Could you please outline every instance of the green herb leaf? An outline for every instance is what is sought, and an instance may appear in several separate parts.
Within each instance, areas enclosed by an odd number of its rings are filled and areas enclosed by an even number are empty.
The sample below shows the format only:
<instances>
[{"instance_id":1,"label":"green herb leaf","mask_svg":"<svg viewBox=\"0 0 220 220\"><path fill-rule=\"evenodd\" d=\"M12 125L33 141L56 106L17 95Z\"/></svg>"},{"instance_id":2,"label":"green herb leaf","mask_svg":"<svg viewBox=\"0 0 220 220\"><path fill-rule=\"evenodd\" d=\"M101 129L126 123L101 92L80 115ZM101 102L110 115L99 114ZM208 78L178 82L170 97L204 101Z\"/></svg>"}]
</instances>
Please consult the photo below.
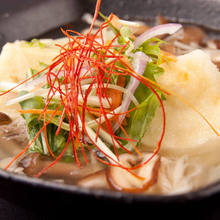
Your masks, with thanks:
<instances>
[{"instance_id":1,"label":"green herb leaf","mask_svg":"<svg viewBox=\"0 0 220 220\"><path fill-rule=\"evenodd\" d=\"M27 126L30 139L30 141L34 139L34 138L37 134L43 125L43 123L39 121L38 120L38 115L34 114L24 114L22 115L26 121ZM36 97L20 102L20 105L22 109L43 109L44 105L43 98L41 97L36 96ZM30 153L31 152L34 152L43 153L43 149L41 136L38 136L38 137L34 142L29 148ZM23 95L27 93L28 92L21 92L20 95Z\"/></svg>"},{"instance_id":2,"label":"green herb leaf","mask_svg":"<svg viewBox=\"0 0 220 220\"><path fill-rule=\"evenodd\" d=\"M139 105L137 110L134 113L130 119L129 123L128 134L131 139L133 139L137 140L137 143L134 145L138 146L139 145L141 140L146 132L149 125L155 115L155 113L159 105L160 105L156 95L152 94L147 98ZM127 147L131 148L130 143L128 143Z\"/></svg>"},{"instance_id":3,"label":"green herb leaf","mask_svg":"<svg viewBox=\"0 0 220 220\"><path fill-rule=\"evenodd\" d=\"M41 47L39 48L44 48L47 46L39 40L35 38L33 39L29 42L26 42L27 45L31 47L36 46Z\"/></svg>"},{"instance_id":4,"label":"green herb leaf","mask_svg":"<svg viewBox=\"0 0 220 220\"><path fill-rule=\"evenodd\" d=\"M119 35L117 39L119 44L124 44L128 41L125 39L125 35L126 37L128 36L129 39L130 35L129 33L129 37L128 34L128 32L131 32L127 30L130 28L126 27L122 27L121 30L117 29L110 21L108 24L109 26L115 34L116 35L120 34ZM106 21L110 20L107 18L109 17L107 17L100 12L99 11L99 15Z\"/></svg>"},{"instance_id":5,"label":"green herb leaf","mask_svg":"<svg viewBox=\"0 0 220 220\"><path fill-rule=\"evenodd\" d=\"M134 143L137 147L140 144L141 140L146 132L152 120L155 115L157 108L161 105L157 97L147 86L142 83L140 83L135 92L134 95L140 104L136 110L130 113L130 117L125 119L127 122L127 126L124 126L124 128L131 139L134 139L138 142ZM143 43L140 47L132 52L142 51L153 60L147 63L143 76L153 81L156 81L155 77L163 73L164 71L162 67L160 67L161 61L161 52L159 46L164 42L159 39L155 38L151 38ZM124 146L131 150L133 148L130 142L123 142ZM163 95L159 90L155 90L163 101L164 97ZM121 130L117 133L121 136L126 137ZM135 104L131 103L129 109L133 108Z\"/></svg>"},{"instance_id":6,"label":"green herb leaf","mask_svg":"<svg viewBox=\"0 0 220 220\"><path fill-rule=\"evenodd\" d=\"M50 147L52 152L56 155L58 155L61 153L67 142L68 134L68 124L64 122L63 127L67 130L61 129L58 135L55 135L55 133L59 124L59 118L54 117L53 122L47 125L47 135L48 143ZM24 114L22 115L26 121L27 126L30 139L30 141L34 139L37 134L43 126L43 118L40 120L38 120L39 115L37 114ZM19 103L22 109L44 109L45 106L44 101L42 97L37 96ZM43 146L43 141L41 135L39 135L34 142L29 148L29 152L37 152L43 154L45 154ZM72 150L71 146L69 146L67 151L66 151L64 156L72 156ZM21 92L20 95L22 95L26 94L26 92ZM49 108L56 106L56 104L53 105ZM44 133L41 134L44 135Z\"/></svg>"},{"instance_id":7,"label":"green herb leaf","mask_svg":"<svg viewBox=\"0 0 220 220\"><path fill-rule=\"evenodd\" d=\"M162 43L166 43L166 42L161 40L157 38L152 38L148 40L147 40L138 48L134 51L133 52L141 51L145 53L148 57L149 56L155 63L156 61L159 66L161 63L162 58L161 57L161 53L160 46Z\"/></svg>"}]
</instances>

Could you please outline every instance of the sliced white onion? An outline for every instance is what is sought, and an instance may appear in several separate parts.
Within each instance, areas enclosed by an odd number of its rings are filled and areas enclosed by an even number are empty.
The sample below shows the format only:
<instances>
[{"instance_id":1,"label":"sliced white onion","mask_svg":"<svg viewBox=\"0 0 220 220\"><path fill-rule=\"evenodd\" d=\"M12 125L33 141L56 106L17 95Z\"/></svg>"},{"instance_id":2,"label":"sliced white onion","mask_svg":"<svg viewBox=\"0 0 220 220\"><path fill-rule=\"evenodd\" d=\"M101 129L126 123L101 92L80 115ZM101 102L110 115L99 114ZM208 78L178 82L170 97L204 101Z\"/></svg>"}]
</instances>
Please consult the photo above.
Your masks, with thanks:
<instances>
[{"instance_id":1,"label":"sliced white onion","mask_svg":"<svg viewBox=\"0 0 220 220\"><path fill-rule=\"evenodd\" d=\"M120 148L120 146L115 140L113 144L113 141L112 136L104 130L101 128L99 131L99 135L107 142L112 145L114 144L117 148Z\"/></svg>"},{"instance_id":2,"label":"sliced white onion","mask_svg":"<svg viewBox=\"0 0 220 220\"><path fill-rule=\"evenodd\" d=\"M88 96L87 101L87 103L85 104L92 106L100 107L100 101L99 97L95 96L90 96L92 95ZM102 104L104 108L110 108L109 101L111 104L112 100L111 98L108 98L108 101L106 98L102 98ZM83 104L84 100L80 94L78 97L78 101Z\"/></svg>"},{"instance_id":3,"label":"sliced white onion","mask_svg":"<svg viewBox=\"0 0 220 220\"><path fill-rule=\"evenodd\" d=\"M135 46L135 48L139 47L142 43L149 39L153 37L155 37L159 35L166 34L173 34L182 28L182 25L180 24L172 23L168 23L170 24L166 24L158 25L148 30L139 36L138 36L134 42Z\"/></svg>"},{"instance_id":4,"label":"sliced white onion","mask_svg":"<svg viewBox=\"0 0 220 220\"><path fill-rule=\"evenodd\" d=\"M48 91L45 89L40 89L34 92L31 92L21 96L17 97L6 102L5 105L8 106L21 102L34 97L37 96L41 96L45 97L47 95Z\"/></svg>"},{"instance_id":5,"label":"sliced white onion","mask_svg":"<svg viewBox=\"0 0 220 220\"><path fill-rule=\"evenodd\" d=\"M136 52L134 56L133 65L132 63L135 73L136 71L139 75L143 75L145 69L148 61L149 61L149 57L142 52ZM132 77L131 77L130 81L126 88L133 95L140 82L136 78ZM128 109L131 102L131 98L129 95L125 94L123 98L122 104L121 107L121 112L126 112ZM120 124L121 124L125 117L125 114L123 114L119 116L119 120ZM115 124L113 127L113 131L115 132L119 127L120 126L119 123L115 123Z\"/></svg>"},{"instance_id":6,"label":"sliced white onion","mask_svg":"<svg viewBox=\"0 0 220 220\"><path fill-rule=\"evenodd\" d=\"M119 24L124 25L130 27L139 27L147 25L143 22L139 21L131 21L120 19L118 21Z\"/></svg>"},{"instance_id":7,"label":"sliced white onion","mask_svg":"<svg viewBox=\"0 0 220 220\"><path fill-rule=\"evenodd\" d=\"M20 85L20 87L18 83L6 82L4 81L0 82L0 90L2 91L6 91L11 89L15 87L17 88L13 89L14 92L26 91L30 91L34 89L38 86L46 83L46 79L45 76L42 76L37 78L33 80L32 80Z\"/></svg>"},{"instance_id":8,"label":"sliced white onion","mask_svg":"<svg viewBox=\"0 0 220 220\"><path fill-rule=\"evenodd\" d=\"M41 87L45 85L47 81L47 77L45 74L38 77L36 77L31 80L27 81L27 82L22 84L19 86L18 85L20 84L9 82L0 82L0 90L2 91L6 91L11 89L15 87L17 87L13 90L13 91L17 92L24 91L31 91L39 87ZM85 73L87 77L88 73L89 74L87 65L84 65L81 70L80 74L82 75L80 76L84 76ZM82 85L85 84L91 83L92 79L83 79L81 82ZM59 72L59 76L57 71L53 73L58 76L59 78L64 76L64 74L63 71ZM53 75L51 75L51 80L55 80L55 76Z\"/></svg>"},{"instance_id":9,"label":"sliced white onion","mask_svg":"<svg viewBox=\"0 0 220 220\"><path fill-rule=\"evenodd\" d=\"M6 102L5 105L8 106L21 102L34 97L36 96L40 96L44 98L46 98L48 94L48 89L43 89L41 88L37 90L38 91L28 93L24 95L17 97ZM88 96L87 101L87 105L99 107L100 106L100 102L99 97L95 96ZM106 98L102 98L102 104L104 108L110 108L109 102L111 103L112 101L110 97L108 100ZM60 99L60 93L58 92L56 92L53 97L57 99ZM81 103L83 103L83 99L84 100L80 94L78 97L78 101Z\"/></svg>"},{"instance_id":10,"label":"sliced white onion","mask_svg":"<svg viewBox=\"0 0 220 220\"><path fill-rule=\"evenodd\" d=\"M21 102L34 97L35 95L35 93L29 93L27 94L26 94L22 96L20 96L16 98L10 100L5 103L6 106L8 106Z\"/></svg>"},{"instance_id":11,"label":"sliced white onion","mask_svg":"<svg viewBox=\"0 0 220 220\"><path fill-rule=\"evenodd\" d=\"M16 88L12 90L16 92L25 91L31 91L37 88L37 87L41 87L45 85L46 83L46 75L42 75L42 76L35 78L32 80L27 81L27 82L20 85L18 84L20 83L4 82L0 82L0 90L5 91L9 90L15 87L17 87ZM56 77L52 76L52 80ZM58 76L60 77L63 75L61 74Z\"/></svg>"},{"instance_id":12,"label":"sliced white onion","mask_svg":"<svg viewBox=\"0 0 220 220\"><path fill-rule=\"evenodd\" d=\"M96 143L99 148L107 155L108 155L109 158L108 158L111 163L113 164L117 164L119 162L116 156L109 148L110 147L107 147L103 141L98 137L96 141L96 134L90 127L86 126L86 130L88 134L88 135L94 143Z\"/></svg>"},{"instance_id":13,"label":"sliced white onion","mask_svg":"<svg viewBox=\"0 0 220 220\"><path fill-rule=\"evenodd\" d=\"M41 87L45 85L46 83L46 75L42 75L42 76L35 78L32 80L25 83L18 87L21 90L29 91L33 90L37 87Z\"/></svg>"},{"instance_id":14,"label":"sliced white onion","mask_svg":"<svg viewBox=\"0 0 220 220\"><path fill-rule=\"evenodd\" d=\"M12 88L17 86L19 84L10 82L2 81L0 83L0 91L6 91L12 89ZM18 86L14 91L18 92L19 90L20 92L20 88Z\"/></svg>"},{"instance_id":15,"label":"sliced white onion","mask_svg":"<svg viewBox=\"0 0 220 220\"><path fill-rule=\"evenodd\" d=\"M92 120L86 123L86 125L90 127L91 128L93 128L97 126L99 122L100 123L103 124L101 123L105 122L105 117L103 116L100 117L95 120ZM114 116L114 113L117 114L120 112L121 108L121 106L119 106L119 107L115 109L115 110L109 113L108 112L106 116L109 120L110 119Z\"/></svg>"},{"instance_id":16,"label":"sliced white onion","mask_svg":"<svg viewBox=\"0 0 220 220\"><path fill-rule=\"evenodd\" d=\"M99 137L97 138L96 139L96 134L90 127L86 126L85 127L85 128L90 139L102 150L104 154L108 155L109 158L108 158L111 163L114 164L118 164L119 161L118 160L116 156L106 145ZM79 127L82 127L82 123L80 117L78 117Z\"/></svg>"},{"instance_id":17,"label":"sliced white onion","mask_svg":"<svg viewBox=\"0 0 220 220\"><path fill-rule=\"evenodd\" d=\"M41 137L43 149L44 154L48 155L47 154L49 153L48 150L46 143L45 137L43 132L41 132Z\"/></svg>"}]
</instances>

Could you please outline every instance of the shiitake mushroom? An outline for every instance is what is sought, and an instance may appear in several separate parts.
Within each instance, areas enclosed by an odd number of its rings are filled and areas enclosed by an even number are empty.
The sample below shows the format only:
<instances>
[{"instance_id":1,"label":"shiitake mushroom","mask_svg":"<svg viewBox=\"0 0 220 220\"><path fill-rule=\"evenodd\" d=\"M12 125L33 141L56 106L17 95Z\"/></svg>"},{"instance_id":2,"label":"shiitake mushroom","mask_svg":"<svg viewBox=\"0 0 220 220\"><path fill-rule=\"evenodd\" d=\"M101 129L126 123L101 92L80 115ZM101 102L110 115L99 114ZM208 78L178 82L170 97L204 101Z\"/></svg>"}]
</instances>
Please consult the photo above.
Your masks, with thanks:
<instances>
[{"instance_id":1,"label":"shiitake mushroom","mask_svg":"<svg viewBox=\"0 0 220 220\"><path fill-rule=\"evenodd\" d=\"M0 112L0 125L7 125L11 123L12 121L12 120L6 113L2 112Z\"/></svg>"}]
</instances>

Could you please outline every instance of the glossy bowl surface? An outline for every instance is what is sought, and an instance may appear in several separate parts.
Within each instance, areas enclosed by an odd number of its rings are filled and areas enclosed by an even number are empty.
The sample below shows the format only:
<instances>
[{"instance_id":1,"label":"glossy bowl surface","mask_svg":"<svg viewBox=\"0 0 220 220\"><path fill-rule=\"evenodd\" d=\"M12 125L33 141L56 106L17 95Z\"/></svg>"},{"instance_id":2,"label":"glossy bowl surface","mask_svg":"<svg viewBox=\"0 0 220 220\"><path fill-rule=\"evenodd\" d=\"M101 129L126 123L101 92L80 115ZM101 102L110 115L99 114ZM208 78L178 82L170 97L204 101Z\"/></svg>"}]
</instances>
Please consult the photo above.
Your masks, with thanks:
<instances>
[{"instance_id":1,"label":"glossy bowl surface","mask_svg":"<svg viewBox=\"0 0 220 220\"><path fill-rule=\"evenodd\" d=\"M19 207L29 211L47 216L57 216L64 213L68 214L72 214L83 208L89 212L100 215L100 210L104 210L110 216L114 216L118 213L138 213L144 216L151 214L155 217L168 217L171 219L193 218L198 219L220 219L220 209L218 205L220 201L220 182L218 182L193 192L175 195L163 196L132 194L123 193L104 190L94 190L45 181L40 179L35 179L10 173L0 170L0 197ZM57 37L62 36L57 27L66 26L79 30L86 25L81 22L81 17L83 13L88 12L93 13L95 1L91 0L85 0L81 1L73 0L48 0L44 1L30 0L23 0L23 5L17 3L17 8L15 0L4 0L0 7L1 16L0 17L0 46L9 41L13 41L17 39L30 39L36 37ZM193 23L209 29L211 34L217 35L220 28L220 1L214 0L210 1L204 0L165 0L119 0L103 0L101 10L105 14L112 12L125 19L131 19L146 20L152 23L158 14L166 16L171 21L186 23ZM47 15L44 14L43 8L47 10ZM41 25L33 26L42 22ZM16 30L10 30L11 27Z\"/></svg>"}]
</instances>

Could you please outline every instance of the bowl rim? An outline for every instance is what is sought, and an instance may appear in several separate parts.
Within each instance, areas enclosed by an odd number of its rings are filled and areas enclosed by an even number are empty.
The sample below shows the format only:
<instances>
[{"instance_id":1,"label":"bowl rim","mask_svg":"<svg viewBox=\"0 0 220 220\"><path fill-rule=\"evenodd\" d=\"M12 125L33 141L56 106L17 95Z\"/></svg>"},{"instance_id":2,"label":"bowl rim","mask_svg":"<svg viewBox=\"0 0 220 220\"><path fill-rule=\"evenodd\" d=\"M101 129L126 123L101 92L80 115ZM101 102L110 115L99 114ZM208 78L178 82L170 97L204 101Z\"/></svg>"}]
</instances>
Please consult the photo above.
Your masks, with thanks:
<instances>
[{"instance_id":1,"label":"bowl rim","mask_svg":"<svg viewBox=\"0 0 220 220\"><path fill-rule=\"evenodd\" d=\"M122 201L131 203L132 202L142 202L159 203L157 202L163 203L172 202L179 203L177 202L200 201L209 198L220 193L220 180L212 183L193 191L189 191L175 194L157 195L151 194L129 193L125 192L119 192L111 190L98 189L94 189L82 187L74 185L69 185L61 183L46 180L27 176L6 171L0 169L0 181L4 179L5 180L11 183L19 183L23 185L27 185L32 188L39 189L54 190L67 193L71 195L76 194L83 196L91 196L96 198L117 200L119 199ZM215 1L217 5L219 3Z\"/></svg>"},{"instance_id":2,"label":"bowl rim","mask_svg":"<svg viewBox=\"0 0 220 220\"><path fill-rule=\"evenodd\" d=\"M38 178L29 177L22 174L13 173L11 172L5 171L1 169L0 172L0 180L3 179L12 183L19 183L23 185L27 185L32 188L39 189L53 190L58 191L72 195L88 196L97 198L102 199L120 200L126 203L130 203L137 202L141 203L145 202L156 203L173 203L173 202L177 203L202 201L216 195L220 192L220 180L216 182L210 184L206 186L193 191L184 192L180 193L172 194L166 194L162 195L154 194L133 193L121 192L104 189L95 189L82 187L75 185L70 185L63 183L55 182Z\"/></svg>"}]
</instances>

